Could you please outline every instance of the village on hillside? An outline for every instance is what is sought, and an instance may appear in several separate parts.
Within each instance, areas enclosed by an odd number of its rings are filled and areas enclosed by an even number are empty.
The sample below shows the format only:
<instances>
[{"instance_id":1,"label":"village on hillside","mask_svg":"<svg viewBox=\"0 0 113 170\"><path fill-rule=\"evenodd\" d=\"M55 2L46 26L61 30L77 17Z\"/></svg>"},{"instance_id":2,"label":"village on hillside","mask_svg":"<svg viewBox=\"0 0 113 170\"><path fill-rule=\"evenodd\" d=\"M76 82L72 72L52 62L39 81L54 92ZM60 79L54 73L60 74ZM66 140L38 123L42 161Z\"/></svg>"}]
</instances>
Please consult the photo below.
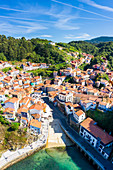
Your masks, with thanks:
<instances>
[{"instance_id":1,"label":"village on hillside","mask_svg":"<svg viewBox=\"0 0 113 170\"><path fill-rule=\"evenodd\" d=\"M42 133L43 129L42 123L52 115L47 111L51 108L44 102L43 98L46 96L49 100L49 102L52 102L54 106L59 108L62 112L68 119L68 124L83 138L94 148L106 159L110 158L111 161L113 161L113 131L108 131L102 128L93 117L95 118L95 116L90 117L91 114L98 114L99 113L103 115L112 114L113 110L113 88L112 84L113 80L113 71L110 71L107 67L107 60L103 58L104 62L100 65L96 64L89 68L84 71L78 67L84 63L89 64L93 56L89 54L83 53L81 58L77 58L78 53L74 52L67 55L72 55L75 59L70 62L70 67L63 69L59 69L59 71L53 71L53 75L52 80L49 78L44 79L41 75L36 76L29 70L43 69L50 68L46 63L36 63L26 62L21 65L21 70L8 63L9 62L0 61L0 68L2 69L0 72L0 100L1 104L0 111L2 117L10 122L19 123L20 128L27 128L31 134L35 135L39 135ZM12 67L6 72L4 72L3 69L8 67Z\"/></svg>"}]
</instances>

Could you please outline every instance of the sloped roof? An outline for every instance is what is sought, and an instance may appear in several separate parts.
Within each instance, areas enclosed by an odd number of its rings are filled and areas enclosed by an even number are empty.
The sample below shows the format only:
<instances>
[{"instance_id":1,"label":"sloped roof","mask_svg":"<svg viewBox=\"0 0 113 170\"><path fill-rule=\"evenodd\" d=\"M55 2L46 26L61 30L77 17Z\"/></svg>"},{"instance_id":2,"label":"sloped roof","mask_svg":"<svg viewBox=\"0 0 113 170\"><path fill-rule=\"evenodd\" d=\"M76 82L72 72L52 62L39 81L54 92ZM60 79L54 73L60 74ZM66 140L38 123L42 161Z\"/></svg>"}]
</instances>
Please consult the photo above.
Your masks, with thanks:
<instances>
[{"instance_id":1,"label":"sloped roof","mask_svg":"<svg viewBox=\"0 0 113 170\"><path fill-rule=\"evenodd\" d=\"M82 126L86 129L97 138L99 137L104 144L107 144L113 141L113 137L111 136L106 132L104 132L104 130L99 127L99 126L95 124L96 122L92 119L88 117L88 118L84 120L81 124L81 126Z\"/></svg>"}]
</instances>

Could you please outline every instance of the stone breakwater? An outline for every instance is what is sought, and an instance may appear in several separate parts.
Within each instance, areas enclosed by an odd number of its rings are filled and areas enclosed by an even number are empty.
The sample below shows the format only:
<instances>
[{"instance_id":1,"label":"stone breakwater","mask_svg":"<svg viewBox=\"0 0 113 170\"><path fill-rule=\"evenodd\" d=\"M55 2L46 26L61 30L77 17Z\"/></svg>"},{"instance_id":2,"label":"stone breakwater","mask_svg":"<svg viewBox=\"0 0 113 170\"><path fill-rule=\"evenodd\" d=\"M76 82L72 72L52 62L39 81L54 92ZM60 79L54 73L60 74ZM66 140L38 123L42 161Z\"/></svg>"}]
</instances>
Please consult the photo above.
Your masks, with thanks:
<instances>
[{"instance_id":1,"label":"stone breakwater","mask_svg":"<svg viewBox=\"0 0 113 170\"><path fill-rule=\"evenodd\" d=\"M45 144L43 144L43 145L35 149L29 151L17 157L11 161L8 162L4 165L0 167L1 170L5 170L7 168L20 161L30 156L38 151L42 149L47 145Z\"/></svg>"},{"instance_id":2,"label":"stone breakwater","mask_svg":"<svg viewBox=\"0 0 113 170\"><path fill-rule=\"evenodd\" d=\"M49 125L48 138L46 148L61 147L72 146L73 144L66 135L60 126L60 123L58 119L54 119L52 117L49 121Z\"/></svg>"}]
</instances>

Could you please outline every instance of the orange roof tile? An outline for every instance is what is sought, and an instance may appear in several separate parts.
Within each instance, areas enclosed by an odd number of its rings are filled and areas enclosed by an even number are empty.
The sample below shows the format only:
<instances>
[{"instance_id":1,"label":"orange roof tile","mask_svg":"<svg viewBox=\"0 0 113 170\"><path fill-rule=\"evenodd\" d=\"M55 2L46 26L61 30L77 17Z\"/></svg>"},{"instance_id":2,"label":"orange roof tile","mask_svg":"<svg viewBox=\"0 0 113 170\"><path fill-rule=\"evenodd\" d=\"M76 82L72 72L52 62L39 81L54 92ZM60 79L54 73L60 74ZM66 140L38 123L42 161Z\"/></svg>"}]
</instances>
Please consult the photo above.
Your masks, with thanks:
<instances>
[{"instance_id":1,"label":"orange roof tile","mask_svg":"<svg viewBox=\"0 0 113 170\"><path fill-rule=\"evenodd\" d=\"M32 105L29 109L30 111L31 109L42 110L43 109L41 105L37 104Z\"/></svg>"},{"instance_id":2,"label":"orange roof tile","mask_svg":"<svg viewBox=\"0 0 113 170\"><path fill-rule=\"evenodd\" d=\"M18 102L18 98L14 97L13 98L6 100L5 103L9 102L13 103Z\"/></svg>"},{"instance_id":3,"label":"orange roof tile","mask_svg":"<svg viewBox=\"0 0 113 170\"><path fill-rule=\"evenodd\" d=\"M81 110L79 110L76 112L74 113L78 116L81 116L84 112Z\"/></svg>"},{"instance_id":4,"label":"orange roof tile","mask_svg":"<svg viewBox=\"0 0 113 170\"><path fill-rule=\"evenodd\" d=\"M41 122L37 121L39 120L33 119L30 121L30 125L38 128L41 128Z\"/></svg>"},{"instance_id":5,"label":"orange roof tile","mask_svg":"<svg viewBox=\"0 0 113 170\"><path fill-rule=\"evenodd\" d=\"M32 114L32 115L36 120L36 118L39 119L41 117L40 114Z\"/></svg>"},{"instance_id":6,"label":"orange roof tile","mask_svg":"<svg viewBox=\"0 0 113 170\"><path fill-rule=\"evenodd\" d=\"M88 117L88 118L81 123L81 127L82 126L86 129L97 138L99 137L104 144L107 144L113 141L113 137L108 134L109 133L102 131L104 130L99 127L100 126L95 125L95 121L92 119Z\"/></svg>"},{"instance_id":7,"label":"orange roof tile","mask_svg":"<svg viewBox=\"0 0 113 170\"><path fill-rule=\"evenodd\" d=\"M27 118L25 117L21 117L21 120L26 120L28 122Z\"/></svg>"}]
</instances>

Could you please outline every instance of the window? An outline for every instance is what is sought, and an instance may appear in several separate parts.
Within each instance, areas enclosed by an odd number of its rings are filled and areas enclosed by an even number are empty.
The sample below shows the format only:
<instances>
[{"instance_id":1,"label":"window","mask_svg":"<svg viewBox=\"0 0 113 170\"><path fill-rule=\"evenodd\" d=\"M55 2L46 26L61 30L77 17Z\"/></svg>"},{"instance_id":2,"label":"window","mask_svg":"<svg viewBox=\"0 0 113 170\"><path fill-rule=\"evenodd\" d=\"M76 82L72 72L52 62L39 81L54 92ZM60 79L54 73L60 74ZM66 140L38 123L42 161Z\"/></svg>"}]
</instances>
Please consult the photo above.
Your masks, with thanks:
<instances>
[{"instance_id":1,"label":"window","mask_svg":"<svg viewBox=\"0 0 113 170\"><path fill-rule=\"evenodd\" d=\"M80 133L81 136L84 136L82 135L84 134Z\"/></svg>"},{"instance_id":2,"label":"window","mask_svg":"<svg viewBox=\"0 0 113 170\"><path fill-rule=\"evenodd\" d=\"M103 146L102 145L99 146L102 150Z\"/></svg>"},{"instance_id":3,"label":"window","mask_svg":"<svg viewBox=\"0 0 113 170\"><path fill-rule=\"evenodd\" d=\"M106 154L104 153L106 152L102 151L102 155Z\"/></svg>"},{"instance_id":4,"label":"window","mask_svg":"<svg viewBox=\"0 0 113 170\"><path fill-rule=\"evenodd\" d=\"M83 128L81 128L81 132L83 132ZM85 132L84 131L84 133L85 133Z\"/></svg>"},{"instance_id":5,"label":"window","mask_svg":"<svg viewBox=\"0 0 113 170\"><path fill-rule=\"evenodd\" d=\"M101 152L101 149L99 147L98 151Z\"/></svg>"},{"instance_id":6,"label":"window","mask_svg":"<svg viewBox=\"0 0 113 170\"><path fill-rule=\"evenodd\" d=\"M94 145L94 143L92 142L93 147Z\"/></svg>"}]
</instances>

